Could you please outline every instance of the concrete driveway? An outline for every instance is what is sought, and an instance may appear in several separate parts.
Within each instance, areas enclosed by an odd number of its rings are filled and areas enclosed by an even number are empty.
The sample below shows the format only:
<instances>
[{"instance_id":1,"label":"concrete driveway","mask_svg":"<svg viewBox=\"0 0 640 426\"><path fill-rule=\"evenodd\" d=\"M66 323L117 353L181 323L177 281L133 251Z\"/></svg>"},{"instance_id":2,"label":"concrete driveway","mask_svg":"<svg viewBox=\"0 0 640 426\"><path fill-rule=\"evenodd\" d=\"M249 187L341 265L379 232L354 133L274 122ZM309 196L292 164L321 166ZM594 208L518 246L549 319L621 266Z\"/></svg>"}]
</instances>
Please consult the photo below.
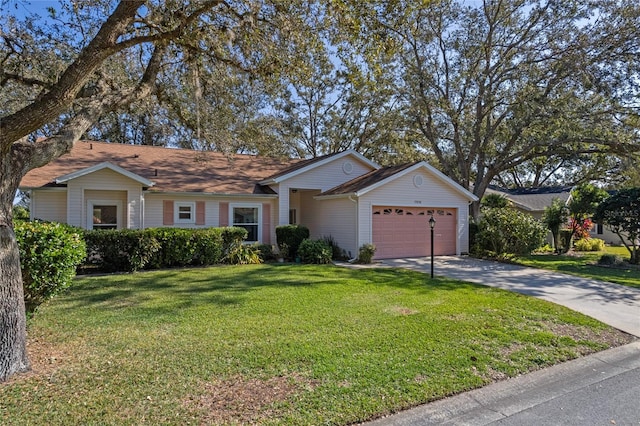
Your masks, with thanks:
<instances>
[{"instance_id":1,"label":"concrete driveway","mask_svg":"<svg viewBox=\"0 0 640 426\"><path fill-rule=\"evenodd\" d=\"M599 320L618 329L640 337L640 289L544 270L477 259L464 256L441 256L435 258L433 274L504 289L532 296L556 303ZM383 260L373 266L401 267L420 271L430 273L430 258L406 258Z\"/></svg>"}]
</instances>

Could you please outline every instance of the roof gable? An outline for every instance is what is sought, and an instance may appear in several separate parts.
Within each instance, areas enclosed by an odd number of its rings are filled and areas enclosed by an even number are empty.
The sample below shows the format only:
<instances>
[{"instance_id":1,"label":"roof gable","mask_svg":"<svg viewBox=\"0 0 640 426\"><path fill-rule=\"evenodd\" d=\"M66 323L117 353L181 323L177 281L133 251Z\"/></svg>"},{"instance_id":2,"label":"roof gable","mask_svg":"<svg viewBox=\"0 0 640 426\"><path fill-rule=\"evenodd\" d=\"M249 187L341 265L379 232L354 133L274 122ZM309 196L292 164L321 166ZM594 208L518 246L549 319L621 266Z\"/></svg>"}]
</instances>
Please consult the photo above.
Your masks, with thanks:
<instances>
[{"instance_id":1,"label":"roof gable","mask_svg":"<svg viewBox=\"0 0 640 426\"><path fill-rule=\"evenodd\" d=\"M105 169L108 169L114 172L125 176L139 183L143 186L150 187L154 185L155 183L143 177L108 162L103 162L93 166L70 173L56 178L54 183L59 184L66 183L71 180Z\"/></svg>"},{"instance_id":2,"label":"roof gable","mask_svg":"<svg viewBox=\"0 0 640 426\"><path fill-rule=\"evenodd\" d=\"M303 160L296 164L290 167L285 169L278 173L267 178L259 183L263 185L269 185L278 184L294 177L308 172L313 169L348 156L353 156L359 161L374 169L381 168L378 164L368 159L361 154L354 150L351 149L307 160Z\"/></svg>"},{"instance_id":3,"label":"roof gable","mask_svg":"<svg viewBox=\"0 0 640 426\"><path fill-rule=\"evenodd\" d=\"M380 168L322 193L318 197L330 197L350 195L361 196L409 173L421 169L425 170L439 181L471 201L477 201L478 197L468 191L425 161L415 163L411 163L395 166Z\"/></svg>"}]
</instances>

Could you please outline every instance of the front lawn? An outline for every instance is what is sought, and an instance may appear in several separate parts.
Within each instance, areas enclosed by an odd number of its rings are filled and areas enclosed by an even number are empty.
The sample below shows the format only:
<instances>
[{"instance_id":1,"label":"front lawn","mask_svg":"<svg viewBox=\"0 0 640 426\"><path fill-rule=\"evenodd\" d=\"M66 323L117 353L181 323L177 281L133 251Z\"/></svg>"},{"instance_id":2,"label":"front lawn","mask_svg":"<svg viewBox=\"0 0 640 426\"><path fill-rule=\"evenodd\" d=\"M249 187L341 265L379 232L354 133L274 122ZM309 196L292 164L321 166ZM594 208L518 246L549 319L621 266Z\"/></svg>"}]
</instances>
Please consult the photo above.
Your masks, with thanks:
<instances>
[{"instance_id":1,"label":"front lawn","mask_svg":"<svg viewBox=\"0 0 640 426\"><path fill-rule=\"evenodd\" d=\"M621 284L633 287L640 288L640 269L631 267L623 268L600 266L596 264L603 254L614 254L620 256L625 259L629 260L629 251L624 247L611 247L607 246L604 251L596 252L577 252L566 255L558 255L550 254L525 256L517 258L516 262L523 265L577 275L589 278Z\"/></svg>"},{"instance_id":2,"label":"front lawn","mask_svg":"<svg viewBox=\"0 0 640 426\"><path fill-rule=\"evenodd\" d=\"M215 424L233 423L288 424L348 424L372 418L630 341L630 337L587 317L557 305L497 289L441 278L433 280L417 272L389 269L352 270L329 266L282 265L232 266L82 278L65 294L45 305L29 324L29 347L35 371L0 385L0 417L7 424Z\"/></svg>"}]
</instances>

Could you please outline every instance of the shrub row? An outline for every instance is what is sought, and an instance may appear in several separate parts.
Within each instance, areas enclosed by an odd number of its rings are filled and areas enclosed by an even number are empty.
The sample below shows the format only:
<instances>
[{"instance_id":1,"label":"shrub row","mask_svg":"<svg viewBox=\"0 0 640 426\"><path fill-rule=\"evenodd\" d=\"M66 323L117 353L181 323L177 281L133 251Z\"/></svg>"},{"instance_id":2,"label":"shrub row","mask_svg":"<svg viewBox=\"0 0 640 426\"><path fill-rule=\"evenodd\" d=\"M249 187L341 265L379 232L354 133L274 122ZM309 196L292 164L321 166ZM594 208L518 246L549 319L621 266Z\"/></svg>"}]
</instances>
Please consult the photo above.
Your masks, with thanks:
<instances>
[{"instance_id":1,"label":"shrub row","mask_svg":"<svg viewBox=\"0 0 640 426\"><path fill-rule=\"evenodd\" d=\"M224 263L259 263L258 249L241 244L248 234L244 228L234 227L219 228L186 229L178 228L152 228L141 230L103 230L85 231L84 236L87 247L87 266L105 272L130 271L188 266L210 265Z\"/></svg>"}]
</instances>

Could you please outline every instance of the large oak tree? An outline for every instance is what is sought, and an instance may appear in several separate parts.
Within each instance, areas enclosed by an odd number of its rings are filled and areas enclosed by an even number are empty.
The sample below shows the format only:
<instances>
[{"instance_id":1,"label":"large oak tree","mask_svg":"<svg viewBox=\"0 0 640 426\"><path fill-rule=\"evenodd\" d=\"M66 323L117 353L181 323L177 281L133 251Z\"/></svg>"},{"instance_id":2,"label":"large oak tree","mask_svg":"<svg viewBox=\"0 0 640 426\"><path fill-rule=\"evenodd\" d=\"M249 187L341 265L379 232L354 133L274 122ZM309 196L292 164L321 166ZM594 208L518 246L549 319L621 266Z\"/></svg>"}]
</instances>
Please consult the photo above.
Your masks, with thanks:
<instances>
[{"instance_id":1,"label":"large oak tree","mask_svg":"<svg viewBox=\"0 0 640 426\"><path fill-rule=\"evenodd\" d=\"M398 92L403 98L406 117L414 123L415 140L425 153L433 155L442 171L481 198L489 184L499 178L504 182L525 181L541 183L551 174L562 172L576 176L583 166L595 172L610 164L599 160L615 155L629 157L638 153L640 146L637 123L638 109L640 45L640 4L630 0L589 2L540 0L487 0L472 3L461 1L379 1L364 11L356 1L340 1L350 13L342 13L341 22L356 35L367 58L391 57L394 65L381 70L394 76ZM477 203L472 213L479 213Z\"/></svg>"},{"instance_id":2,"label":"large oak tree","mask_svg":"<svg viewBox=\"0 0 640 426\"><path fill-rule=\"evenodd\" d=\"M12 222L14 197L21 178L30 170L43 165L65 153L102 117L153 96L158 99L158 87L169 88L179 83L181 68L189 70L186 64L198 63L204 69L210 70L221 64L246 73L276 75L279 70L290 66L288 52L292 45L301 40L297 17L305 13L305 2L256 0L235 1L215 0L176 1L170 0L130 0L118 2L107 0L94 0L81 2L69 2L52 17L52 25L42 32L29 21L3 14L0 52L2 99L0 126L0 381L30 368L26 350L26 324L19 256Z\"/></svg>"}]
</instances>

